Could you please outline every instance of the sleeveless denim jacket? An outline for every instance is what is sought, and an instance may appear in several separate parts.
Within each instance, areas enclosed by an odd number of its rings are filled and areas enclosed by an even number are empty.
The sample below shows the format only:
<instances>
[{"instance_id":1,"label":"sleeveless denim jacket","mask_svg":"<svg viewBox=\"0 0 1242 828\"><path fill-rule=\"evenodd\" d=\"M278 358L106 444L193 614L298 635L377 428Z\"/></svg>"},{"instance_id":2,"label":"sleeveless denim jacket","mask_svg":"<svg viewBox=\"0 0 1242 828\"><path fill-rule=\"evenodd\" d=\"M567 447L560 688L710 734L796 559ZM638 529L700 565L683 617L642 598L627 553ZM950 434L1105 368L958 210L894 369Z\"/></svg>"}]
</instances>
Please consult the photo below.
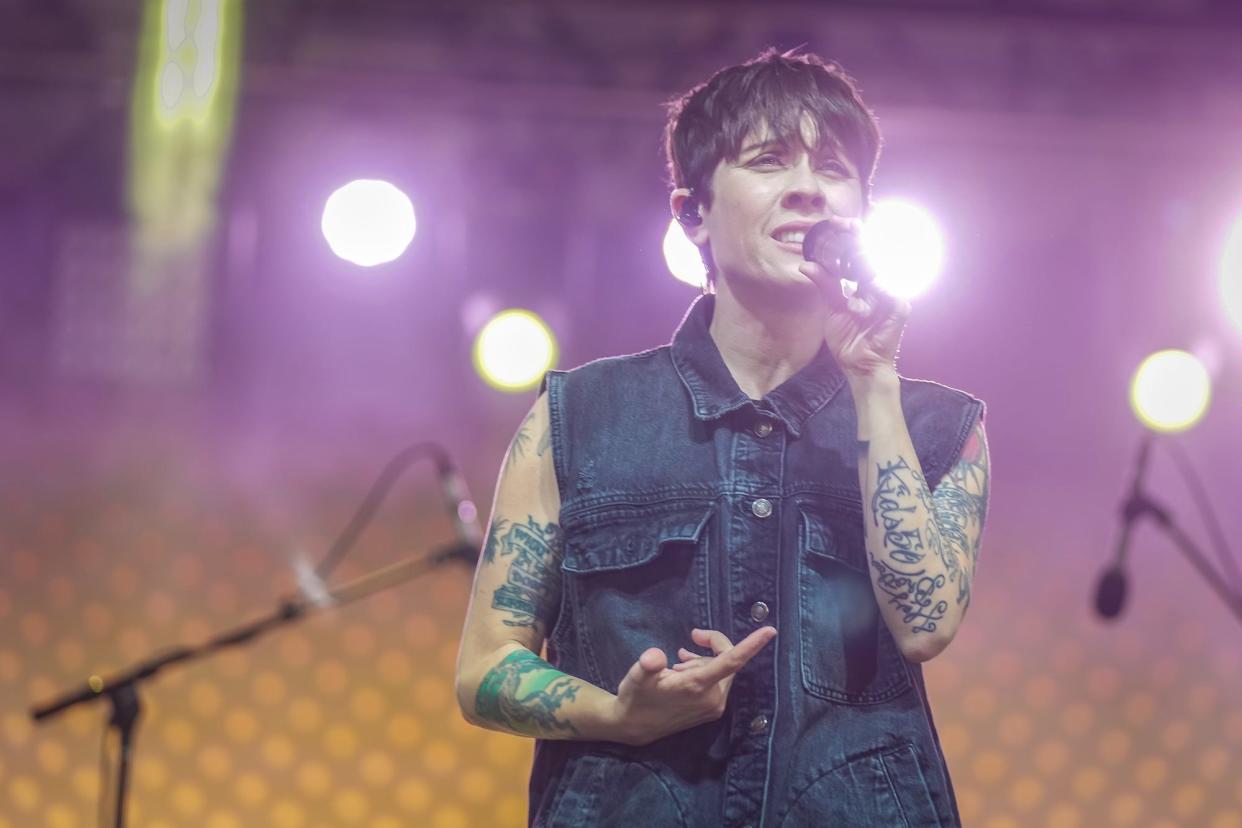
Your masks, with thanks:
<instances>
[{"instance_id":1,"label":"sleeveless denim jacket","mask_svg":"<svg viewBox=\"0 0 1242 828\"><path fill-rule=\"evenodd\" d=\"M668 347L593 362L568 372L549 372L546 379L564 546L561 605L548 640L549 661L557 668L613 692L640 653L652 645L665 649L671 664L695 627L720 630L735 642L766 623L779 633L735 678L724 717L640 747L600 742L539 740L530 783L530 822L537 826L677 826L744 828L791 826L954 826L961 822L929 705L919 664L906 662L881 617L868 572L858 477L855 409L845 378L825 345L812 362L760 401L750 400L735 383L708 333L714 296L695 301ZM957 459L984 405L966 394L937 384L902 379L901 394L906 421L929 486L934 486Z\"/></svg>"}]
</instances>

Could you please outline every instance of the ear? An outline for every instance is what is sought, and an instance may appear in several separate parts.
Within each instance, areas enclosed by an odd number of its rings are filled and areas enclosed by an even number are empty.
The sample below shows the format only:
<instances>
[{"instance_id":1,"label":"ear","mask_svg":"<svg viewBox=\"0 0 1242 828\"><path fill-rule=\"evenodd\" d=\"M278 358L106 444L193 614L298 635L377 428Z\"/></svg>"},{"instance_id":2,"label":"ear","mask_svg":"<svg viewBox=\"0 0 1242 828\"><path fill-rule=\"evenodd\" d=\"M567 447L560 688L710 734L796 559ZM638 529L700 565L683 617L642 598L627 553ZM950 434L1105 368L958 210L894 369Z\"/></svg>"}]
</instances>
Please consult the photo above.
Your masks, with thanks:
<instances>
[{"instance_id":1,"label":"ear","mask_svg":"<svg viewBox=\"0 0 1242 828\"><path fill-rule=\"evenodd\" d=\"M670 193L669 204L672 215L676 219L683 214L686 208L693 206L687 202L691 200L692 194L690 188L676 188ZM680 222L683 230L691 242L701 247L707 243L708 235L704 223L692 224ZM703 213L702 202L698 202L698 212L701 217Z\"/></svg>"}]
</instances>

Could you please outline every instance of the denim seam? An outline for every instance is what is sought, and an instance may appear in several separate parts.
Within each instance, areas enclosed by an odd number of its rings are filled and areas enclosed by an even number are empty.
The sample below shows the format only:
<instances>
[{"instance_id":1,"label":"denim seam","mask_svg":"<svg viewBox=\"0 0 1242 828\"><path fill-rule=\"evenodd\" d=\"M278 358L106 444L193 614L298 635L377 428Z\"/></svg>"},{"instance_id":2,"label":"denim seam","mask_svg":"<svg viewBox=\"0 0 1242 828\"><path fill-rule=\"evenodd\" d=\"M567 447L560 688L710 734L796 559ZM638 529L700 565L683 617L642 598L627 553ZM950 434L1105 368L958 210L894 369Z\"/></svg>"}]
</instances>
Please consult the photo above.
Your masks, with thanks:
<instances>
[{"instance_id":1,"label":"denim seam","mask_svg":"<svg viewBox=\"0 0 1242 828\"><path fill-rule=\"evenodd\" d=\"M903 805L900 794L890 772L883 758L884 756L897 751L890 751L890 752L878 755L874 758L878 763L880 768L889 787L897 809L906 828L910 827L910 820Z\"/></svg>"},{"instance_id":2,"label":"denim seam","mask_svg":"<svg viewBox=\"0 0 1242 828\"><path fill-rule=\"evenodd\" d=\"M548 395L549 423L554 472L556 479L558 492L562 505L566 502L568 494L567 464L569 460L567 451L568 443L564 434L563 414L565 373L558 371L550 371L544 376Z\"/></svg>"},{"instance_id":3,"label":"denim seam","mask_svg":"<svg viewBox=\"0 0 1242 828\"><path fill-rule=\"evenodd\" d=\"M783 825L789 814L801 798L816 784L826 776L863 759L873 758L883 766L883 762L881 757L898 751L906 747L913 747L908 743L903 743L895 747L891 746L878 747L853 755L848 755L842 761L830 766L809 770L803 783L790 789L790 795L785 805L778 814L779 818L777 824L778 828Z\"/></svg>"}]
</instances>

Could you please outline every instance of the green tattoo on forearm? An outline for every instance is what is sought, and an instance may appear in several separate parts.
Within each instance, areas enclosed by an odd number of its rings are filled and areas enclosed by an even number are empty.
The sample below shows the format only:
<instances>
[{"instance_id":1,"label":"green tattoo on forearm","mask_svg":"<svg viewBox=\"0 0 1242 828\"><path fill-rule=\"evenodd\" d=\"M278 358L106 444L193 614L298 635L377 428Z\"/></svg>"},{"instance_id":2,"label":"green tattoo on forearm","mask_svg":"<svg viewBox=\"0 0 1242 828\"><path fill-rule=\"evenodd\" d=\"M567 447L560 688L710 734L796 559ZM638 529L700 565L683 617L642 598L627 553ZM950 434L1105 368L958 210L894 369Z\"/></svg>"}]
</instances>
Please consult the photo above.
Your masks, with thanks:
<instances>
[{"instance_id":1,"label":"green tattoo on forearm","mask_svg":"<svg viewBox=\"0 0 1242 828\"><path fill-rule=\"evenodd\" d=\"M575 698L578 690L574 679L559 671L527 649L514 651L488 672L481 683L476 695L475 708L477 716L516 732L533 736L541 736L560 733L578 734L572 723L557 718L557 712L564 702Z\"/></svg>"}]
</instances>

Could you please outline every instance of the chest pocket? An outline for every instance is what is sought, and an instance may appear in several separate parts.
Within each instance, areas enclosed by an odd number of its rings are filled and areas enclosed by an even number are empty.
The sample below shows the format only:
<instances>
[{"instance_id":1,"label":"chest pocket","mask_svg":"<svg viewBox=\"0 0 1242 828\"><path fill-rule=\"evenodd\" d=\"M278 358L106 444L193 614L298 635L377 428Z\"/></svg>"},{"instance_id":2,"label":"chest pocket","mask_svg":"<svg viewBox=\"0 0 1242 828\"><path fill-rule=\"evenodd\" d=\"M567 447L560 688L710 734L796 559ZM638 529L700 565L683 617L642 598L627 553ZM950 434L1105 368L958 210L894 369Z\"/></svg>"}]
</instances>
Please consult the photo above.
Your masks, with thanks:
<instances>
[{"instance_id":1,"label":"chest pocket","mask_svg":"<svg viewBox=\"0 0 1242 828\"><path fill-rule=\"evenodd\" d=\"M653 646L664 649L673 665L678 647L690 647L690 629L711 626L709 568L709 523L716 506L705 501L678 501L637 507L630 505L609 507L577 517L563 516L565 550L562 565L563 615L573 629L558 629L555 635L562 643L562 651L582 661L579 674L615 693L621 679L644 650Z\"/></svg>"},{"instance_id":2,"label":"chest pocket","mask_svg":"<svg viewBox=\"0 0 1242 828\"><path fill-rule=\"evenodd\" d=\"M800 661L804 687L810 694L832 701L858 705L880 703L896 697L913 686L909 668L881 616L867 567L861 515L857 511L826 502L801 502L799 520Z\"/></svg>"}]
</instances>

